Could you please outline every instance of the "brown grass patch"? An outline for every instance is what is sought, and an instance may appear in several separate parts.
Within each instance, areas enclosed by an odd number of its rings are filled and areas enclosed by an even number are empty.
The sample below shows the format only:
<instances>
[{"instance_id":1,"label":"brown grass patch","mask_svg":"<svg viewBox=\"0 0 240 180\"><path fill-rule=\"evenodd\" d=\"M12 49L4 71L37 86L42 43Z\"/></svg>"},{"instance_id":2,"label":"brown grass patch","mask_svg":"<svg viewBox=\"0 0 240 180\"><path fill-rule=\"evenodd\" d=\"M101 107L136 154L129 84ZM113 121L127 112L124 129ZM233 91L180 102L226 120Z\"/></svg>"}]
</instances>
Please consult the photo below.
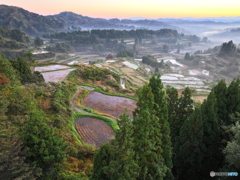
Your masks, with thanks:
<instances>
[{"instance_id":1,"label":"brown grass patch","mask_svg":"<svg viewBox=\"0 0 240 180\"><path fill-rule=\"evenodd\" d=\"M135 73L136 74L133 69L125 67L120 69L122 70L121 71L125 73Z\"/></svg>"},{"instance_id":2,"label":"brown grass patch","mask_svg":"<svg viewBox=\"0 0 240 180\"><path fill-rule=\"evenodd\" d=\"M44 110L46 110L50 108L51 108L51 99L41 99L41 105Z\"/></svg>"},{"instance_id":3,"label":"brown grass patch","mask_svg":"<svg viewBox=\"0 0 240 180\"><path fill-rule=\"evenodd\" d=\"M192 99L196 102L202 103L204 100L205 99L207 99L207 96L193 96Z\"/></svg>"}]
</instances>

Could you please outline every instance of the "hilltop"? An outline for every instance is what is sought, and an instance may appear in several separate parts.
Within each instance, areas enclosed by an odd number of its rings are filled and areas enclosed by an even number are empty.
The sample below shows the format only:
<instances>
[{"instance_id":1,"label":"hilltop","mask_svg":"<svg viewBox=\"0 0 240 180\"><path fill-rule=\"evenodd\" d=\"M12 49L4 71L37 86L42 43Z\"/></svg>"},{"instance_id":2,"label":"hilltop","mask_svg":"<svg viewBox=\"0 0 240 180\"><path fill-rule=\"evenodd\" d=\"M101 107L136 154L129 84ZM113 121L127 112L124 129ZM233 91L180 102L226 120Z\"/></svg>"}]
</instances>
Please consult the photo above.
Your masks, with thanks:
<instances>
[{"instance_id":1,"label":"hilltop","mask_svg":"<svg viewBox=\"0 0 240 180\"><path fill-rule=\"evenodd\" d=\"M0 5L0 26L9 26L13 28L18 29L27 33L30 34L34 35L39 33L48 32L54 32L55 30L64 29L64 24L50 17L43 16L35 13L30 12L22 8L11 6L4 5Z\"/></svg>"}]
</instances>

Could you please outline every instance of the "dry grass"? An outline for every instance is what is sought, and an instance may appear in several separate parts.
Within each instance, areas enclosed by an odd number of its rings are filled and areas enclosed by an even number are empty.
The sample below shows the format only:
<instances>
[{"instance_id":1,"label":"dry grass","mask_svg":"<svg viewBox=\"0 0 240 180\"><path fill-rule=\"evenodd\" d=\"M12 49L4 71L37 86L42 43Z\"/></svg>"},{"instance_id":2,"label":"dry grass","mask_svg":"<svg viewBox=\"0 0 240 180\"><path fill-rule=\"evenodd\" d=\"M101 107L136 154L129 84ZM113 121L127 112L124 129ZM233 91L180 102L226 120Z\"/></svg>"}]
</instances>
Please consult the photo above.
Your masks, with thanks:
<instances>
[{"instance_id":1,"label":"dry grass","mask_svg":"<svg viewBox=\"0 0 240 180\"><path fill-rule=\"evenodd\" d=\"M192 96L192 99L196 102L201 103L205 100L203 99L207 99L207 96Z\"/></svg>"}]
</instances>

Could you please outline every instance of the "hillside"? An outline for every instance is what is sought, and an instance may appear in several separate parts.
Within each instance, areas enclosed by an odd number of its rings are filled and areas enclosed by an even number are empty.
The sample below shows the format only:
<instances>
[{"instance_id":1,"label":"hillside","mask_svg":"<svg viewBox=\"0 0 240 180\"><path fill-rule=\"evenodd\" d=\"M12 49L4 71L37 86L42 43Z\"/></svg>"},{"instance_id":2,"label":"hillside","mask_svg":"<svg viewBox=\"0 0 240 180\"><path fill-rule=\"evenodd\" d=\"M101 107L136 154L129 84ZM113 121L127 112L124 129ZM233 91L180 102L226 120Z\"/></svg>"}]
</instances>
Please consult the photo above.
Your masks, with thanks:
<instances>
[{"instance_id":1,"label":"hillside","mask_svg":"<svg viewBox=\"0 0 240 180\"><path fill-rule=\"evenodd\" d=\"M14 29L10 27L4 26L0 26L0 53L11 59L15 59L19 56L22 56L26 50L27 48L28 50L29 45L31 42L31 37L27 35L23 32L17 29Z\"/></svg>"},{"instance_id":2,"label":"hillside","mask_svg":"<svg viewBox=\"0 0 240 180\"><path fill-rule=\"evenodd\" d=\"M19 30L15 29L11 29L10 27L1 27L0 25L0 47L1 49L5 48L15 49L26 48L26 43L30 42L30 38L24 33ZM1 50L0 51L1 53Z\"/></svg>"},{"instance_id":3,"label":"hillside","mask_svg":"<svg viewBox=\"0 0 240 180\"><path fill-rule=\"evenodd\" d=\"M58 29L63 29L64 25L60 22L50 17L47 17L39 15L35 13L33 13L18 7L4 5L0 5L0 26L10 26L10 27L18 29L27 33L30 34L34 35L38 33L51 32Z\"/></svg>"},{"instance_id":4,"label":"hillside","mask_svg":"<svg viewBox=\"0 0 240 180\"><path fill-rule=\"evenodd\" d=\"M103 27L108 28L112 28L116 27L115 25L109 22L105 19L97 18L92 18L85 16L79 15L72 12L62 12L56 15L51 15L46 17L48 17L53 18L59 21L65 25L68 26L78 26L88 28L101 28Z\"/></svg>"},{"instance_id":5,"label":"hillside","mask_svg":"<svg viewBox=\"0 0 240 180\"><path fill-rule=\"evenodd\" d=\"M62 23L67 26L72 26L84 28L99 29L107 29L111 28L118 29L135 29L140 28L153 29L170 28L177 29L177 27L161 22L154 20L146 20L148 19L142 20L136 20L138 21L127 19L122 19L122 20L115 18L107 20L108 19L98 18L93 18L85 16L80 15L72 12L62 12L61 13L54 15L48 16L48 17L54 18Z\"/></svg>"},{"instance_id":6,"label":"hillside","mask_svg":"<svg viewBox=\"0 0 240 180\"><path fill-rule=\"evenodd\" d=\"M155 30L165 28L180 29L172 25L154 20L138 20L136 21L128 19L118 20L120 19L111 19L109 20L101 18L93 18L76 14L72 12L62 12L58 14L54 15L44 16L34 13L28 11L18 7L4 5L0 5L0 12L1 10L0 19L0 26L9 26L20 30L32 35L54 32L54 31L59 30L65 31L67 30L76 30L80 28L91 29L135 29L140 28L151 29Z\"/></svg>"}]
</instances>

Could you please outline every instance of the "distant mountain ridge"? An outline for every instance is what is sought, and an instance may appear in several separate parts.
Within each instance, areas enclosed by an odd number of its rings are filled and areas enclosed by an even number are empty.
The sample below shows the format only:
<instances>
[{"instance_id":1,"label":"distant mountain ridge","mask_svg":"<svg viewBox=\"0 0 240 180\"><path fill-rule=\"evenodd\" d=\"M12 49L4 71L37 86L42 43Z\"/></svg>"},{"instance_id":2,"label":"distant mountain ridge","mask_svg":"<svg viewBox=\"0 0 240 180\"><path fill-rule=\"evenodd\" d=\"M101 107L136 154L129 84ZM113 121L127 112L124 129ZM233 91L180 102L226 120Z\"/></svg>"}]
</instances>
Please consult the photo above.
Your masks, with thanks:
<instances>
[{"instance_id":1,"label":"distant mountain ridge","mask_svg":"<svg viewBox=\"0 0 240 180\"><path fill-rule=\"evenodd\" d=\"M92 29L116 29L120 30L143 29L149 29L153 30L166 29L172 29L180 31L178 32L188 33L184 28L183 24L192 24L193 26L196 24L203 24L208 25L214 24L219 25L229 23L240 23L240 17L234 17L204 18L164 18L154 19L141 17L135 18L122 19L114 18L110 19L96 18L85 16L71 12L67 12L67 11L59 13L59 14L44 16L34 13L28 11L18 7L4 5L0 5L0 26L9 26L20 30L28 34L33 35L37 35L47 33L53 33L62 31L77 30L81 29L85 30ZM71 29L75 27L79 28Z\"/></svg>"},{"instance_id":2,"label":"distant mountain ridge","mask_svg":"<svg viewBox=\"0 0 240 180\"><path fill-rule=\"evenodd\" d=\"M0 5L0 26L10 26L10 27L18 29L27 33L33 35L40 33L49 32L53 32L58 29L64 29L65 25L60 22L52 18L36 14L23 9L18 7L4 5Z\"/></svg>"},{"instance_id":3,"label":"distant mountain ridge","mask_svg":"<svg viewBox=\"0 0 240 180\"><path fill-rule=\"evenodd\" d=\"M166 23L161 22L154 20L147 20L149 19L139 20L123 19L121 20L117 18L109 19L97 18L93 18L85 16L80 15L72 12L61 12L61 13L54 15L47 16L53 18L68 26L80 26L84 28L98 28L100 29L105 28L126 29L147 28L153 29L170 28L176 28L173 26L169 25Z\"/></svg>"},{"instance_id":4,"label":"distant mountain ridge","mask_svg":"<svg viewBox=\"0 0 240 180\"><path fill-rule=\"evenodd\" d=\"M62 12L58 14L54 15L52 15L46 16L61 22L62 23L67 26L81 26L90 28L95 27L99 27L103 26L108 27L112 27L115 25L111 23L108 20L100 18L93 18L76 14L72 12L69 12L65 11L67 12Z\"/></svg>"},{"instance_id":5,"label":"distant mountain ridge","mask_svg":"<svg viewBox=\"0 0 240 180\"><path fill-rule=\"evenodd\" d=\"M177 29L177 27L172 26L165 23L154 20L140 20L122 19L122 20L115 18L113 19L93 18L81 15L71 12L62 12L58 14L54 15L43 16L26 10L22 8L13 6L0 5L0 26L8 26L13 28L18 29L28 34L33 35L37 35L47 33L52 33L62 31L66 31L71 30L72 26L76 27L80 27L84 29L111 29L128 30L140 28L157 30L165 28L172 29Z\"/></svg>"},{"instance_id":6,"label":"distant mountain ridge","mask_svg":"<svg viewBox=\"0 0 240 180\"><path fill-rule=\"evenodd\" d=\"M240 17L224 17L208 18L194 18L188 17L190 18L162 18L156 19L159 21L169 23L178 23L195 24L200 24L198 23L205 24L219 24L236 23L240 23Z\"/></svg>"}]
</instances>

